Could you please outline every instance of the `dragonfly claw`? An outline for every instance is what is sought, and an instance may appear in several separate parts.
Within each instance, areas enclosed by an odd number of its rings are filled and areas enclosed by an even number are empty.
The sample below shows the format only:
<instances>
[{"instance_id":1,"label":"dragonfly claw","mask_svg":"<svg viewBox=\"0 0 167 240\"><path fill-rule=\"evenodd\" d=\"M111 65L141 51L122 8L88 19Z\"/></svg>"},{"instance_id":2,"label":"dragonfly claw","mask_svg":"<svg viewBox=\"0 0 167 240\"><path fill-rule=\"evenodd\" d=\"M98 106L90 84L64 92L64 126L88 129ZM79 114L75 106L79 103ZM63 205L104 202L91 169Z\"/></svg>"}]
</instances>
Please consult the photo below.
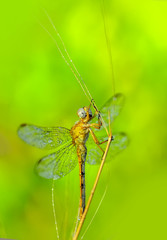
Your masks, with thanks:
<instances>
[{"instance_id":1,"label":"dragonfly claw","mask_svg":"<svg viewBox=\"0 0 167 240\"><path fill-rule=\"evenodd\" d=\"M100 111L97 111L98 115L98 119L100 119Z\"/></svg>"}]
</instances>

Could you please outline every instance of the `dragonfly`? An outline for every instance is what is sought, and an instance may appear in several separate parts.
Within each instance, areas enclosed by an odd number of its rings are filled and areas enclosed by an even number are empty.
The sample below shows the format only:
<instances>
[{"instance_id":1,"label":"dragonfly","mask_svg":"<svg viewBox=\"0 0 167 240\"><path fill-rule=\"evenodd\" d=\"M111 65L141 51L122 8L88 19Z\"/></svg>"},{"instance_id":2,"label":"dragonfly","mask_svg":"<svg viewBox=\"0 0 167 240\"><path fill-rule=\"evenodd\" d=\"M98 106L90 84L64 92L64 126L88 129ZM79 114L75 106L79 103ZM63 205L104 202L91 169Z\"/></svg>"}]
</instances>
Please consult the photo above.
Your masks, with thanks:
<instances>
[{"instance_id":1,"label":"dragonfly","mask_svg":"<svg viewBox=\"0 0 167 240\"><path fill-rule=\"evenodd\" d=\"M80 201L79 205L80 209L80 220L82 216L85 208L86 197L85 190L85 162L91 165L100 164L108 137L104 130L104 123L107 127L109 125L108 118L110 118L110 123L112 123L119 114L122 108L124 100L124 96L119 93L110 98L102 107L99 112L96 110L93 116L90 106L81 108L78 111L79 121L70 129L63 127L40 127L29 124L21 124L18 130L18 136L25 142L30 145L38 148L47 150L54 149L54 152L42 158L36 163L35 168L36 173L40 176L47 179L54 179L54 180L62 178L74 169L78 162L79 166L80 192ZM112 135L112 139L109 152L108 153L108 159L112 159L115 155L125 149L128 144L128 139L125 133L117 133Z\"/></svg>"}]
</instances>

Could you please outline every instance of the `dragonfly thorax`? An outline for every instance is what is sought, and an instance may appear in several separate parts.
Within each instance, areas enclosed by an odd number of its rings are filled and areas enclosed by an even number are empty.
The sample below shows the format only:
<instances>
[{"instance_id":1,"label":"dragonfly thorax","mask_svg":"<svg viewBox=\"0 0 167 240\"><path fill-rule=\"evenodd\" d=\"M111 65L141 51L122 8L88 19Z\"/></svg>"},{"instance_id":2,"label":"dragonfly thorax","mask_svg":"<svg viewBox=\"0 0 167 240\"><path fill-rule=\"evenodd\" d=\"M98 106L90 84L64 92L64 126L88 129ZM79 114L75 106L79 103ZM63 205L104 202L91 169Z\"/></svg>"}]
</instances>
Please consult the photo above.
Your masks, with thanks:
<instances>
[{"instance_id":1,"label":"dragonfly thorax","mask_svg":"<svg viewBox=\"0 0 167 240\"><path fill-rule=\"evenodd\" d=\"M72 128L70 132L73 140L73 143L77 145L80 144L85 144L88 138L89 134L89 128L87 126L87 124L86 124L81 121L79 121L79 122L75 124Z\"/></svg>"}]
</instances>

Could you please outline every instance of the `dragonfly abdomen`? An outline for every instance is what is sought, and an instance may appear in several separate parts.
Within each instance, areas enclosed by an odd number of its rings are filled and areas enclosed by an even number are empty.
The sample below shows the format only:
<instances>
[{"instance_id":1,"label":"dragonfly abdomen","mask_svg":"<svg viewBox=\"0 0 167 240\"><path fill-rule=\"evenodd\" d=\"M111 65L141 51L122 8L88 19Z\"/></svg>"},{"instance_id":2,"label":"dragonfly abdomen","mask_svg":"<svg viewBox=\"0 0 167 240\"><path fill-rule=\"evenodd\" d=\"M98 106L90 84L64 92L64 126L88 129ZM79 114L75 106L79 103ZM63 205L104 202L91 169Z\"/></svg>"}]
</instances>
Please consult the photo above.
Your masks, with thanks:
<instances>
[{"instance_id":1,"label":"dragonfly abdomen","mask_svg":"<svg viewBox=\"0 0 167 240\"><path fill-rule=\"evenodd\" d=\"M79 169L80 185L80 220L81 218L83 213L85 209L86 196L85 191L85 163L86 159L87 149L85 145L86 144L78 144L77 147L77 152L79 165Z\"/></svg>"}]
</instances>

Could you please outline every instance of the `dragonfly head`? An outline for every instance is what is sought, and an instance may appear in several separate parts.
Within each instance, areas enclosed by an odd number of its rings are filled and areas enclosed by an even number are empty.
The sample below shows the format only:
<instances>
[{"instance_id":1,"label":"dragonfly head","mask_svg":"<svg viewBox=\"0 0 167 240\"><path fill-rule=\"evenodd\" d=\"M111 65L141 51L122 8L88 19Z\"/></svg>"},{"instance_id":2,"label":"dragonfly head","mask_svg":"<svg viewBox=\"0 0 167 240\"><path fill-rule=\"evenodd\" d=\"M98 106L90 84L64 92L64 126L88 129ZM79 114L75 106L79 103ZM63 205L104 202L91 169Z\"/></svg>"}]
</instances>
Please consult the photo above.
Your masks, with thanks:
<instances>
[{"instance_id":1,"label":"dragonfly head","mask_svg":"<svg viewBox=\"0 0 167 240\"><path fill-rule=\"evenodd\" d=\"M80 119L85 119L87 117L87 113L89 113L89 121L92 117L92 113L91 109L87 107L82 107L84 108L80 108L77 113Z\"/></svg>"}]
</instances>

